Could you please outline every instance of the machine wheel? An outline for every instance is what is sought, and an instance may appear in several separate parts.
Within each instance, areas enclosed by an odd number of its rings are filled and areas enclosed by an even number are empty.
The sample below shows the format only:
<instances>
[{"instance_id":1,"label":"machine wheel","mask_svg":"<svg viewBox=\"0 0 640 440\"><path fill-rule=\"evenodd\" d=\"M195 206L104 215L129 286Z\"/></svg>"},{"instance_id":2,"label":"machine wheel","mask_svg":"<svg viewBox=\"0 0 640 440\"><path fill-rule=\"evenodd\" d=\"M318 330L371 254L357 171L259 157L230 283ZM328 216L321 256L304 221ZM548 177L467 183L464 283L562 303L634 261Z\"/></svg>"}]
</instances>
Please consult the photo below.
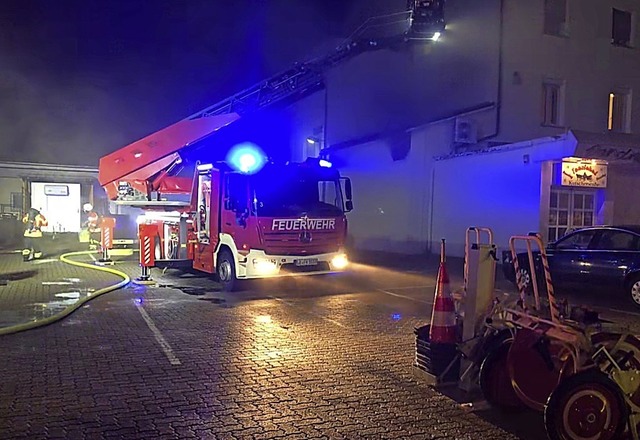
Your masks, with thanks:
<instances>
[{"instance_id":1,"label":"machine wheel","mask_svg":"<svg viewBox=\"0 0 640 440\"><path fill-rule=\"evenodd\" d=\"M591 370L578 373L563 380L550 396L544 411L544 421L548 437L552 440L585 440L589 439L608 440L620 439L627 425L628 409L621 391L617 385L604 374L596 370Z\"/></svg>"},{"instance_id":2,"label":"machine wheel","mask_svg":"<svg viewBox=\"0 0 640 440\"><path fill-rule=\"evenodd\" d=\"M507 370L515 393L522 402L533 410L542 412L551 394L561 381L563 377L567 377L574 373L572 358L566 348L553 339L542 336L532 329L518 329L511 345L507 358Z\"/></svg>"},{"instance_id":3,"label":"machine wheel","mask_svg":"<svg viewBox=\"0 0 640 440\"><path fill-rule=\"evenodd\" d=\"M233 256L229 250L224 249L219 252L216 271L218 280L222 286L222 290L226 292L233 291L237 281L235 263Z\"/></svg>"},{"instance_id":4,"label":"machine wheel","mask_svg":"<svg viewBox=\"0 0 640 440\"><path fill-rule=\"evenodd\" d=\"M513 339L506 339L492 349L485 358L481 365L479 375L479 385L485 399L493 406L505 410L518 410L526 407L518 397L514 391L508 371L507 361L508 355Z\"/></svg>"},{"instance_id":5,"label":"machine wheel","mask_svg":"<svg viewBox=\"0 0 640 440\"><path fill-rule=\"evenodd\" d=\"M626 285L626 291L630 298L636 306L640 306L640 275L633 275L630 279Z\"/></svg>"}]
</instances>

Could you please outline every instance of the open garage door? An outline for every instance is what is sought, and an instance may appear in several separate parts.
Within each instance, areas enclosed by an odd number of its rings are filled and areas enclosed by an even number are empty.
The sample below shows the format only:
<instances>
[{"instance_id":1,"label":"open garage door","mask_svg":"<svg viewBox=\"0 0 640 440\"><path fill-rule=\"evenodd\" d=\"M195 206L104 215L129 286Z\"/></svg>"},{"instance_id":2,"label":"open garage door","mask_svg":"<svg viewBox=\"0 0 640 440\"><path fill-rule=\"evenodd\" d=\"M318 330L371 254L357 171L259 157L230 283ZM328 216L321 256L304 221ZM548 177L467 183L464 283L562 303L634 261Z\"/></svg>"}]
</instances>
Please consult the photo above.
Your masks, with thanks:
<instances>
[{"instance_id":1,"label":"open garage door","mask_svg":"<svg viewBox=\"0 0 640 440\"><path fill-rule=\"evenodd\" d=\"M31 206L42 211L43 215L47 218L49 225L42 229L46 232L79 232L81 228L81 189L79 184L31 182Z\"/></svg>"}]
</instances>

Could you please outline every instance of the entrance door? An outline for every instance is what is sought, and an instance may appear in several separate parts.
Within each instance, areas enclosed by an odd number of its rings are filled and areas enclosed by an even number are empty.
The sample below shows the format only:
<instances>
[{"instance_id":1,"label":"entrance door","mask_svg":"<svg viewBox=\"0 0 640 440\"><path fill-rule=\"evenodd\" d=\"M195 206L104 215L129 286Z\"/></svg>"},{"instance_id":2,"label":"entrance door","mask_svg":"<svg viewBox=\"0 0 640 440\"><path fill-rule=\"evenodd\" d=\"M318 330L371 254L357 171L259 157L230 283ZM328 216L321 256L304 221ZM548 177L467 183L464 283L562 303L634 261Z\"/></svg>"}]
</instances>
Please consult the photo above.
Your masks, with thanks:
<instances>
[{"instance_id":1,"label":"entrance door","mask_svg":"<svg viewBox=\"0 0 640 440\"><path fill-rule=\"evenodd\" d=\"M587 189L565 188L552 188L551 192L548 229L548 242L554 242L569 232L573 230L593 225L595 217L595 191Z\"/></svg>"}]
</instances>

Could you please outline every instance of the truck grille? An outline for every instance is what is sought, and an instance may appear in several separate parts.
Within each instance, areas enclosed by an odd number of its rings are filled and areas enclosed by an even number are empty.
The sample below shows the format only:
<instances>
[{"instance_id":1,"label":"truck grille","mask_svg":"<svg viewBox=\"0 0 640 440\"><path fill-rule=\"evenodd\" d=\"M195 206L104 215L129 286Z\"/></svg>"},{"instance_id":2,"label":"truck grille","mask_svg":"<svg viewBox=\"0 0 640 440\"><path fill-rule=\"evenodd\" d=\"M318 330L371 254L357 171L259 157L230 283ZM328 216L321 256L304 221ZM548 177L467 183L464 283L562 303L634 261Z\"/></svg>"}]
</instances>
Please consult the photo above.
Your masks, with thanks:
<instances>
[{"instance_id":1,"label":"truck grille","mask_svg":"<svg viewBox=\"0 0 640 440\"><path fill-rule=\"evenodd\" d=\"M340 246L339 233L335 230L329 231L311 231L311 241L306 243L301 240L301 231L277 231L263 232L265 252L272 255L311 255L338 251Z\"/></svg>"}]
</instances>

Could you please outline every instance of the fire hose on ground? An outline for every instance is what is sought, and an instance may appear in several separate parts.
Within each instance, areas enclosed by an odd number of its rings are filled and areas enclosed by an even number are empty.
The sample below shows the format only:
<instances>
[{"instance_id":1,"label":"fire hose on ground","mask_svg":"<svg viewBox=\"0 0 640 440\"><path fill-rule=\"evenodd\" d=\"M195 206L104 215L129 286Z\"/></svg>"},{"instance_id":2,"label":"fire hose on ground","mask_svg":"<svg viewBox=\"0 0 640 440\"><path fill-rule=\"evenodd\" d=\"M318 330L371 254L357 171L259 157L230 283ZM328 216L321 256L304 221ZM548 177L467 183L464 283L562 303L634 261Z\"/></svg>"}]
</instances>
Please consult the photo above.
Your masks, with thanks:
<instances>
[{"instance_id":1,"label":"fire hose on ground","mask_svg":"<svg viewBox=\"0 0 640 440\"><path fill-rule=\"evenodd\" d=\"M125 273L109 267L95 265L72 260L69 258L74 256L89 255L95 251L81 251L64 254L60 256L60 261L74 266L97 270L118 276L123 279L116 284L97 290L89 296L79 299L78 301L55 314L46 318L2 328L0 328L0 335L14 334L20 332L45 326L58 321L66 317L81 307L88 302L102 295L119 289L127 285L130 281L130 277Z\"/></svg>"}]
</instances>

